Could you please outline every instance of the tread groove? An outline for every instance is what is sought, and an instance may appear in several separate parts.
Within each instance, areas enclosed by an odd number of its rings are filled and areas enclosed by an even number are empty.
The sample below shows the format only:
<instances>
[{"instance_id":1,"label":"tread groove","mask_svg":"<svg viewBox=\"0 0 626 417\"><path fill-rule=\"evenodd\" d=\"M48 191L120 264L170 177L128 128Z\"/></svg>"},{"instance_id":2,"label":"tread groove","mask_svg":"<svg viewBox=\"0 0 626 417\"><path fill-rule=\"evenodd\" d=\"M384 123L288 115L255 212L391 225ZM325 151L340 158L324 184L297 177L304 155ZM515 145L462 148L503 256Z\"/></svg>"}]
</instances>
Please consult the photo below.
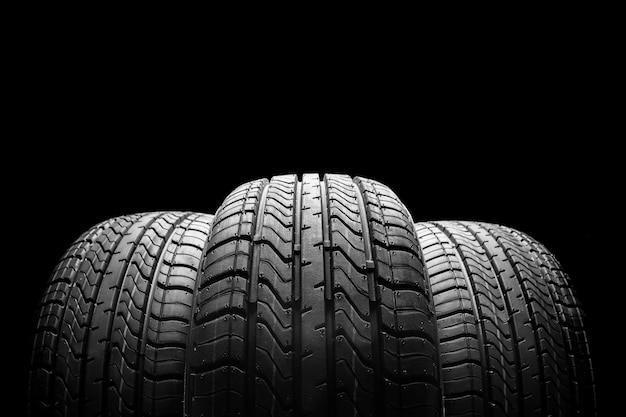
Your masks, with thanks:
<instances>
[{"instance_id":1,"label":"tread groove","mask_svg":"<svg viewBox=\"0 0 626 417\"><path fill-rule=\"evenodd\" d=\"M248 296L247 303L247 318L246 322L247 334L245 341L246 369L245 373L247 382L244 392L244 402L246 409L246 415L251 417L254 416L257 403L255 386L257 377L256 372L256 352L257 336L256 332L257 316L258 284L260 260L261 240L262 232L264 227L266 204L271 183L265 182L260 199L257 203L255 216L252 227L254 231L254 236L252 245L250 246L249 263L248 269L250 272L247 291ZM231 294L231 306L232 304L232 292ZM232 334L232 330L228 333Z\"/></svg>"},{"instance_id":2,"label":"tread groove","mask_svg":"<svg viewBox=\"0 0 626 417\"><path fill-rule=\"evenodd\" d=\"M320 183L321 190L320 191L322 216L322 228L324 240L324 283L325 305L325 313L326 319L325 323L326 347L326 369L327 381L326 385L327 405L327 415L330 417L335 417L336 390L335 361L335 332L333 292L334 279L332 260L332 238L331 227L329 219L330 215L328 181L328 175L325 175L323 179Z\"/></svg>"},{"instance_id":3,"label":"tread groove","mask_svg":"<svg viewBox=\"0 0 626 417\"><path fill-rule=\"evenodd\" d=\"M528 307L530 303L529 296L522 281L524 280L520 274L520 269L517 262L511 257L508 250L504 249L504 253L514 272L515 278L522 291L526 306ZM540 338L537 332L537 321L531 313L530 318L532 325L532 331L534 338L535 345L538 350L541 345ZM536 357L539 364L540 379L545 380L546 376L542 355L537 355ZM547 404L547 396L545 390L541 388L541 409L543 414L546 414ZM489 235L493 238L502 246L499 241L500 241L501 237L499 233L493 229L486 228Z\"/></svg>"},{"instance_id":4,"label":"tread groove","mask_svg":"<svg viewBox=\"0 0 626 417\"><path fill-rule=\"evenodd\" d=\"M375 396L374 415L383 415L385 402L384 393L383 358L381 322L381 302L374 269L367 268L368 291L370 310L370 321L373 358L372 364L374 381L374 391L378 394ZM366 263L377 264L376 253L372 250L373 244L370 222L368 221L370 215L364 203L363 191L359 179L353 182L359 206L361 224L366 257Z\"/></svg>"},{"instance_id":5,"label":"tread groove","mask_svg":"<svg viewBox=\"0 0 626 417\"><path fill-rule=\"evenodd\" d=\"M145 308L141 311L143 316L141 322L140 331L141 337L138 342L139 344L138 371L136 377L135 387L137 387L135 393L135 404L137 412L141 413L143 410L143 384L145 372L145 354L147 342L148 326L152 304L157 286L155 280L160 272L160 268L163 263L164 257L166 250L170 244L174 233L179 225L191 215L191 213L185 213L180 216L170 227L160 246L156 255L157 260L152 267L151 275L148 281L150 289L147 295ZM171 270L171 267L168 271L168 277Z\"/></svg>"},{"instance_id":6,"label":"tread groove","mask_svg":"<svg viewBox=\"0 0 626 417\"><path fill-rule=\"evenodd\" d=\"M487 338L483 321L481 319L483 315L481 309L481 305L478 298L474 281L469 274L470 269L457 241L450 231L442 223L434 222L434 226L438 228L450 241L457 257L460 261L463 276L467 284L467 288L470 293L470 299L472 303L472 309L477 325L480 330L477 333L480 348L482 381L484 397L483 407L483 412L485 416L492 416L492 408L487 405L491 402L491 392L489 388L491 385L491 376L487 371L489 368L489 355L486 343Z\"/></svg>"},{"instance_id":7,"label":"tread groove","mask_svg":"<svg viewBox=\"0 0 626 417\"><path fill-rule=\"evenodd\" d=\"M518 413L524 416L524 388L522 372L522 363L518 340L518 330L513 315L513 311L509 297L504 284L502 275L493 259L493 255L483 239L470 227L466 225L466 229L473 235L476 240L481 246L489 260L493 272L497 279L498 283L509 319L508 322L513 344L513 350L515 355L516 375L517 381ZM478 223L476 226L487 233L489 232Z\"/></svg>"},{"instance_id":8,"label":"tread groove","mask_svg":"<svg viewBox=\"0 0 626 417\"><path fill-rule=\"evenodd\" d=\"M107 324L107 330L105 334L105 346L103 358L103 372L102 381L110 381L110 373L112 344L110 340L115 322L115 319L118 315L118 308L121 304L118 300L123 291L116 291L114 294L114 299L112 304L114 307L113 313ZM128 252L126 260L118 276L122 277L120 287L117 289L125 287L124 283L128 277L127 271L131 264L137 250L143 238L154 223L165 216L165 212L161 212L150 220L147 224L143 226L141 231L134 240L132 249ZM102 414L105 415L108 413L108 404L109 406L108 395L109 391L112 386L116 388L115 384L109 383L102 383Z\"/></svg>"},{"instance_id":9,"label":"tread groove","mask_svg":"<svg viewBox=\"0 0 626 417\"><path fill-rule=\"evenodd\" d=\"M293 210L293 236L292 241L293 267L293 297L294 301L293 308L293 331L294 335L293 376L293 408L295 417L301 417L302 402L301 401L302 391L301 387L302 375L301 357L302 353L302 284L301 280L302 270L301 242L302 228L302 194L303 184L295 177L296 187L294 195Z\"/></svg>"}]
</instances>

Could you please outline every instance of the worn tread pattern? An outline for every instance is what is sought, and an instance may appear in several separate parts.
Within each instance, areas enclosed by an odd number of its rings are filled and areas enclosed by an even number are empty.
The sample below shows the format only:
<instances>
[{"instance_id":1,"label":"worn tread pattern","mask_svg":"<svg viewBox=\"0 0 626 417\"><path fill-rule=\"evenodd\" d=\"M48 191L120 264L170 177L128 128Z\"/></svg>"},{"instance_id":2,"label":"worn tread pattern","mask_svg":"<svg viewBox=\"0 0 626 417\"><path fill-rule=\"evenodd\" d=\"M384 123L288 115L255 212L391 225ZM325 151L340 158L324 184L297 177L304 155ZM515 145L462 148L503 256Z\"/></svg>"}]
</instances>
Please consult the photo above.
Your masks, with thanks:
<instances>
[{"instance_id":1,"label":"worn tread pattern","mask_svg":"<svg viewBox=\"0 0 626 417\"><path fill-rule=\"evenodd\" d=\"M596 409L593 375L587 339L584 329L584 316L567 277L554 257L546 248L528 235L507 227L484 223L443 221L420 223L415 225L431 286L437 315L441 355L441 366L445 413L451 416L596 416Z\"/></svg>"},{"instance_id":2,"label":"worn tread pattern","mask_svg":"<svg viewBox=\"0 0 626 417\"><path fill-rule=\"evenodd\" d=\"M301 181L294 175L277 176L269 180L261 179L240 186L228 196L216 214L212 235L206 248L195 295L195 311L192 322L186 414L193 416L305 416L440 415L441 401L434 310L412 219L398 198L385 186L375 181L347 176L306 174Z\"/></svg>"},{"instance_id":3,"label":"worn tread pattern","mask_svg":"<svg viewBox=\"0 0 626 417\"><path fill-rule=\"evenodd\" d=\"M29 386L29 413L34 416L177 416L182 414L183 389L187 336L191 315L192 298L203 247L208 239L213 216L195 213L159 212L117 217L98 224L76 240L55 268L39 308L32 358Z\"/></svg>"}]
</instances>

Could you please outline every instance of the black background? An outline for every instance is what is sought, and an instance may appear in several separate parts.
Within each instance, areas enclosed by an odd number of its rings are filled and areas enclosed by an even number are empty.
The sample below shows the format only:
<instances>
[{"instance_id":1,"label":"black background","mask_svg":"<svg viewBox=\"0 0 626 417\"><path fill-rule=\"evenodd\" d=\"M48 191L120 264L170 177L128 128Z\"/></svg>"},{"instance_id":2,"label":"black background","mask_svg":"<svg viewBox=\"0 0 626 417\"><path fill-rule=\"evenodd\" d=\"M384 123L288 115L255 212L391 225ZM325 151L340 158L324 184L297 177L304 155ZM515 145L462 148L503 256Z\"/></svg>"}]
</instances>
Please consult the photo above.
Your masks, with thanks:
<instances>
[{"instance_id":1,"label":"black background","mask_svg":"<svg viewBox=\"0 0 626 417\"><path fill-rule=\"evenodd\" d=\"M136 46L120 51L66 48L39 38L28 65L24 65L13 105L15 128L10 146L3 154L8 228L4 261L11 266L4 289L10 328L4 339L13 359L6 371L15 382L9 394L15 403L24 405L28 364L35 310L51 270L73 240L93 224L118 215L153 210L181 210L214 213L225 196L238 185L253 179L288 173L342 173L373 178L390 186L406 204L416 221L451 219L487 221L511 226L534 236L552 251L569 274L588 315L588 328L597 381L600 410L608 411L616 391L610 379L614 372L616 310L621 293L612 284L621 279L614 247L607 243L615 231L607 213L612 208L607 196L618 194L609 156L615 151L602 145L612 134L607 126L617 113L601 96L606 90L596 50L581 37L570 43L533 49L522 45L482 49L458 39L447 49L405 52L372 45L376 52L346 48L336 52L292 50L285 60L284 51L232 50L214 57L211 53L165 45L146 51Z\"/></svg>"}]
</instances>

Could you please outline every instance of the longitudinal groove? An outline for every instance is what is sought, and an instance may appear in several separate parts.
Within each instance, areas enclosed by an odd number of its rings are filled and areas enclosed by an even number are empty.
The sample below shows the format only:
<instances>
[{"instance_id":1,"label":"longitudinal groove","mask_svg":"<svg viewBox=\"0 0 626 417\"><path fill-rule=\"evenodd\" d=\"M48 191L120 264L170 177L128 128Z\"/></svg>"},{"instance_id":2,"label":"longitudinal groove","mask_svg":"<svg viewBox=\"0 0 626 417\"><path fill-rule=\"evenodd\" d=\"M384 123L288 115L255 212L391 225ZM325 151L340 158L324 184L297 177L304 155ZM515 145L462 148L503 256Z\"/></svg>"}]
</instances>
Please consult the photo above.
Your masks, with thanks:
<instances>
[{"instance_id":1,"label":"longitudinal groove","mask_svg":"<svg viewBox=\"0 0 626 417\"><path fill-rule=\"evenodd\" d=\"M143 395L145 367L145 359L148 329L148 325L150 318L152 304L157 286L155 281L158 277L164 258L167 249L171 243L174 233L177 227L193 213L184 213L171 225L162 243L157 252L157 262L153 265L150 277L148 281L150 290L148 292L147 300L144 307L140 330L141 338L138 342L139 346L138 370L135 385L135 406L138 413L143 413Z\"/></svg>"},{"instance_id":2,"label":"longitudinal groove","mask_svg":"<svg viewBox=\"0 0 626 417\"><path fill-rule=\"evenodd\" d=\"M292 251L293 255L293 297L294 301L293 306L293 331L294 335L293 376L293 401L294 417L302 417L302 403L301 399L302 393L302 366L301 362L302 352L302 284L301 279L302 261L302 257L301 253L302 249L301 241L302 229L302 183L296 177L296 189L294 194Z\"/></svg>"},{"instance_id":3,"label":"longitudinal groove","mask_svg":"<svg viewBox=\"0 0 626 417\"><path fill-rule=\"evenodd\" d=\"M558 296L549 282L549 274L545 273L542 280L535 283L540 286L543 284L548 293L549 304L554 320L558 322L559 313L557 310L557 300ZM516 233L511 233L511 230L506 230L512 238L516 240L521 245L528 244L532 249L527 254L531 256L533 265L540 271L542 268L539 252L536 247L527 240L523 239L522 236ZM550 326L544 329L554 342L556 337L561 341L552 346L555 355L565 355L562 339L564 330L560 324L555 329ZM546 391L548 388L548 383L552 382L556 387L557 404L559 409L564 409L563 399L561 393L563 389L562 385L566 385L565 390L569 391L569 385L561 383L561 379L557 375L556 380L552 380L546 379ZM555 365L558 367L557 359L554 358ZM568 377L564 380L569 382Z\"/></svg>"},{"instance_id":4,"label":"longitudinal groove","mask_svg":"<svg viewBox=\"0 0 626 417\"><path fill-rule=\"evenodd\" d=\"M386 223L382 202L378 191L375 184L372 184L373 193L380 212L380 218L381 224L385 225ZM394 310L393 314L394 326L395 331L399 331L399 325L397 311L397 302L394 296L393 304ZM384 227L384 242L382 242L384 246L390 245L390 241L388 231L386 227ZM402 366L400 355L396 355L396 369L401 370ZM398 396L398 404L403 404L403 395L402 390L398 390L397 394ZM401 352L399 338L396 338L396 352ZM394 283L394 272L392 268L390 272L391 274L390 281ZM389 334L391 329L386 329L387 333Z\"/></svg>"},{"instance_id":5,"label":"longitudinal groove","mask_svg":"<svg viewBox=\"0 0 626 417\"><path fill-rule=\"evenodd\" d=\"M509 328L513 341L516 370L516 374L518 407L518 415L524 416L524 384L522 372L522 363L519 345L519 339L516 320L513 315L513 311L506 287L504 283L502 275L498 267L494 261L494 256L485 242L472 228L470 224L462 223L481 246L489 260L492 269L497 279L505 305L508 318ZM478 229L488 233L486 229L479 224L474 224Z\"/></svg>"},{"instance_id":6,"label":"longitudinal groove","mask_svg":"<svg viewBox=\"0 0 626 417\"><path fill-rule=\"evenodd\" d=\"M78 280L77 274L81 268L81 262L87 262L95 275L94 290L99 291L102 280L112 258L112 254L122 240L126 232L133 225L134 216L129 216L109 220L110 228L105 228L105 221L93 229L99 233L94 234L90 231L85 241L84 254L76 258L79 262L72 270L69 281L64 285L70 284L61 307L61 312L57 317L59 321L58 333L54 342L54 347L50 348L52 354L50 358L50 380L48 381L46 398L51 402L48 406L53 408L46 408L46 413L54 413L55 409L63 405L54 400L55 383L62 382L64 392L69 393L69 388L64 380L60 378L55 378L60 342L62 340L63 324L66 314L72 310L68 308L71 300L80 303L71 294L73 288L78 288L82 297L78 299L88 304L87 309L87 315L84 321L84 334L78 350L80 354L79 364L80 374L84 375L85 364L87 359L85 353L92 320L92 313L95 301L87 298L84 293ZM85 400L85 392L83 378L78 380L77 411L81 413ZM100 260L98 256L101 249L106 255L103 265L97 268L88 257L89 253L94 253L96 259ZM100 235L112 245L108 250L97 240ZM105 230L112 230L116 236L115 240L111 240L104 234ZM120 220L126 220L129 224L122 226L119 232L115 230L115 225L120 225ZM88 272L80 271L90 286L87 276ZM53 276L63 270L57 267ZM100 247L94 250L94 244ZM60 284L55 284L58 291Z\"/></svg>"},{"instance_id":7,"label":"longitudinal groove","mask_svg":"<svg viewBox=\"0 0 626 417\"><path fill-rule=\"evenodd\" d=\"M256 332L258 288L260 257L260 250L263 239L263 227L267 197L270 183L266 183L261 194L260 200L258 204L255 219L252 228L254 234L251 247L250 246L248 287L247 291L248 297L247 320L246 324L247 328L246 347L246 389L244 395L244 401L246 408L246 415L252 417L255 415L256 403L255 386L256 380Z\"/></svg>"},{"instance_id":8,"label":"longitudinal groove","mask_svg":"<svg viewBox=\"0 0 626 417\"><path fill-rule=\"evenodd\" d=\"M366 261L366 265L368 285L368 290L370 309L370 319L372 351L372 364L374 380L374 415L381 416L384 414L384 406L385 402L384 395L385 389L384 385L383 364L383 358L381 320L380 296L375 274L376 256L372 249L373 243L368 218L370 217L365 206L361 189L356 181L353 181L356 196L358 201Z\"/></svg>"},{"instance_id":9,"label":"longitudinal groove","mask_svg":"<svg viewBox=\"0 0 626 417\"><path fill-rule=\"evenodd\" d=\"M53 349L54 354L51 357L51 380L55 373L56 363L58 356L58 351L61 338L61 327L59 327L55 342ZM112 256L109 255L103 267L97 274L97 285L101 284L102 277L107 269ZM112 250L116 249L123 236L126 231L133 223L129 223L127 227L124 228L119 237L112 246ZM54 397L54 381L50 380L48 387L48 398L51 399ZM59 317L63 320L67 312L69 302L66 300L62 307ZM70 288L67 295L71 294L71 290L76 284L75 276L77 271L76 268L72 273L70 279L71 281ZM83 351L86 344L87 337L85 337L81 346L81 351ZM79 383L79 393L85 391L82 383ZM85 249L86 252L90 250L94 242L91 242ZM91 324L91 316L89 315L85 323ZM81 368L84 368L84 359L81 362ZM79 401L79 409L80 410L83 401ZM89 330L87 327L86 331L87 335Z\"/></svg>"},{"instance_id":10,"label":"longitudinal groove","mask_svg":"<svg viewBox=\"0 0 626 417\"><path fill-rule=\"evenodd\" d=\"M540 243L530 236L516 230L507 228L509 232L530 246L540 258L540 263L545 275L546 283L560 328L566 341L563 346L568 357L567 376L570 381L569 390L570 400L573 404L575 412L585 416L597 416L596 408L595 387L591 361L588 351L586 336L582 325L583 315L567 276L554 256ZM582 338L578 337L582 332ZM573 325L574 321L579 324Z\"/></svg>"},{"instance_id":11,"label":"longitudinal groove","mask_svg":"<svg viewBox=\"0 0 626 417\"><path fill-rule=\"evenodd\" d=\"M231 267L231 271L235 271L238 263L238 256L240 255L241 235L244 220L244 216L240 215L237 227L235 246L235 250L233 256L233 266ZM228 320L228 345L227 349L228 353L232 352L232 342L233 336L232 320ZM233 298L235 291L235 282L231 280L229 295L229 301L227 309L233 309ZM232 381L231 374L232 368L227 368L227 382L226 384L227 390L231 390L235 391L231 382ZM225 407L225 414L228 415L231 413L231 401L227 399ZM246 189L244 204L248 197L254 183L250 183ZM250 271L250 263L252 258L250 255L249 258L248 271ZM247 407L246 403L244 401L244 407ZM216 407L216 403L214 403L212 407ZM248 276L248 280L250 280L250 273ZM258 205L257 207L257 215L258 213ZM255 230L253 226L252 230Z\"/></svg>"},{"instance_id":12,"label":"longitudinal groove","mask_svg":"<svg viewBox=\"0 0 626 417\"><path fill-rule=\"evenodd\" d=\"M103 371L101 387L102 393L102 415L107 415L108 411L108 396L110 380L109 375L111 352L111 345L110 338L115 319L117 317L119 304L118 302L121 291L119 289L114 293L112 305L114 306L113 313L108 320L104 341L105 345L103 357ZM132 243L132 249L130 249L119 274L121 288L125 279L127 270L138 246L148 230L156 221L164 216L163 212L155 216L146 224L142 228L135 239Z\"/></svg>"},{"instance_id":13,"label":"longitudinal groove","mask_svg":"<svg viewBox=\"0 0 626 417\"><path fill-rule=\"evenodd\" d=\"M324 261L324 252L323 248L324 234L322 225L323 213L320 180L318 174L304 174L302 180L302 222L301 229L302 263L301 272L302 298L301 327L302 333L303 347L309 350L301 355L302 378L300 382L301 392L302 415L309 417L326 417L328 407L325 389L327 381L326 368L326 329Z\"/></svg>"},{"instance_id":14,"label":"longitudinal groove","mask_svg":"<svg viewBox=\"0 0 626 417\"><path fill-rule=\"evenodd\" d=\"M467 288L470 293L470 298L477 326L480 330L477 333L480 349L480 356L482 376L482 382L483 386L482 390L484 398L483 404L484 406L483 412L485 416L492 416L492 410L489 405L491 401L491 375L487 372L489 368L488 363L489 354L487 350L485 328L482 319L482 313L480 309L480 302L478 299L475 285L469 274L469 268L457 241L445 226L435 222L434 225L449 239L458 258L462 269L463 276L467 284Z\"/></svg>"},{"instance_id":15,"label":"longitudinal groove","mask_svg":"<svg viewBox=\"0 0 626 417\"><path fill-rule=\"evenodd\" d=\"M540 254L532 244L520 234L508 228L501 227L502 232L510 242L514 244L517 252L522 253L529 275L525 282L529 286L528 291L532 304L533 318L538 320L537 331L540 337L541 343L538 347L538 353L544 361L546 375L542 385L546 393L546 408L548 413L553 413L557 410L565 414L569 412L570 402L569 394L570 380L566 374L569 367L565 347L563 329L559 322L558 296L550 282L550 273L543 266ZM546 321L544 323L538 322L542 320Z\"/></svg>"},{"instance_id":16,"label":"longitudinal groove","mask_svg":"<svg viewBox=\"0 0 626 417\"><path fill-rule=\"evenodd\" d=\"M539 351L541 347L540 338L539 334L537 333L538 329L535 317L531 313L530 318L532 326L532 331L534 338L536 350L536 357L539 364L540 381L545 381L545 369L542 356ZM503 251L514 272L514 275L520 288L521 288L525 303L527 307L530 305L529 295L523 283L523 279L520 273L518 265L510 255L508 250L504 249ZM547 408L547 397L545 389L540 389L541 405L541 411L544 416ZM496 230L486 228L486 229L490 236L496 240L500 244L501 237Z\"/></svg>"},{"instance_id":17,"label":"longitudinal groove","mask_svg":"<svg viewBox=\"0 0 626 417\"><path fill-rule=\"evenodd\" d=\"M326 320L325 324L326 344L327 400L328 408L327 412L329 417L335 417L336 392L335 361L335 334L334 311L333 288L334 284L333 279L332 254L332 247L329 216L330 217L328 187L328 177L326 174L320 184L321 189L320 193L321 199L323 240L324 260L324 282L325 304L325 312Z\"/></svg>"}]
</instances>

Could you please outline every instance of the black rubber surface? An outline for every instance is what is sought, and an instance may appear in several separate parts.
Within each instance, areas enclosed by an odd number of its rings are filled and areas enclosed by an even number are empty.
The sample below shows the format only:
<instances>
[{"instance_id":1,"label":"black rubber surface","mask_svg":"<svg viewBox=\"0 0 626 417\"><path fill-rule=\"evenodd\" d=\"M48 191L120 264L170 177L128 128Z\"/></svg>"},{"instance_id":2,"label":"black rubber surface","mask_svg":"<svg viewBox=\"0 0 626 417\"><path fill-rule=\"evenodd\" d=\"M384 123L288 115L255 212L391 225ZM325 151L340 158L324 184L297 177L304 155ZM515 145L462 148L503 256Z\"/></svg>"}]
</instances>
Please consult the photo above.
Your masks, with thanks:
<instances>
[{"instance_id":1,"label":"black rubber surface","mask_svg":"<svg viewBox=\"0 0 626 417\"><path fill-rule=\"evenodd\" d=\"M181 416L186 349L194 285L203 247L208 239L212 215L167 212L138 214L114 218L97 225L80 237L69 249L56 267L40 306L33 352L30 380L30 413L34 416Z\"/></svg>"},{"instance_id":2,"label":"black rubber surface","mask_svg":"<svg viewBox=\"0 0 626 417\"><path fill-rule=\"evenodd\" d=\"M406 208L387 187L375 181L339 175L306 174L301 181L293 175L257 180L240 186L227 197L215 217L196 213L160 212L116 217L93 227L72 245L55 269L39 308L30 376L30 411L32 416L344 416L440 416L445 405L445 416L596 416L595 388L583 313L564 272L552 253L530 236L510 228L484 223L446 221L414 224Z\"/></svg>"},{"instance_id":3,"label":"black rubber surface","mask_svg":"<svg viewBox=\"0 0 626 417\"><path fill-rule=\"evenodd\" d=\"M444 400L446 416L595 416L595 392L583 313L566 276L554 256L542 245L524 233L506 227L490 224L466 222L433 222L415 224L428 273L436 309L440 343Z\"/></svg>"},{"instance_id":4,"label":"black rubber surface","mask_svg":"<svg viewBox=\"0 0 626 417\"><path fill-rule=\"evenodd\" d=\"M395 195L386 186L371 180L328 174L321 181L317 174L307 174L300 181L293 175L258 180L242 185L229 195L216 215L211 238L207 246L194 303L196 308L192 323L186 411L193 416L271 415L316 416L437 416L441 403L434 313L411 217Z\"/></svg>"}]
</instances>

